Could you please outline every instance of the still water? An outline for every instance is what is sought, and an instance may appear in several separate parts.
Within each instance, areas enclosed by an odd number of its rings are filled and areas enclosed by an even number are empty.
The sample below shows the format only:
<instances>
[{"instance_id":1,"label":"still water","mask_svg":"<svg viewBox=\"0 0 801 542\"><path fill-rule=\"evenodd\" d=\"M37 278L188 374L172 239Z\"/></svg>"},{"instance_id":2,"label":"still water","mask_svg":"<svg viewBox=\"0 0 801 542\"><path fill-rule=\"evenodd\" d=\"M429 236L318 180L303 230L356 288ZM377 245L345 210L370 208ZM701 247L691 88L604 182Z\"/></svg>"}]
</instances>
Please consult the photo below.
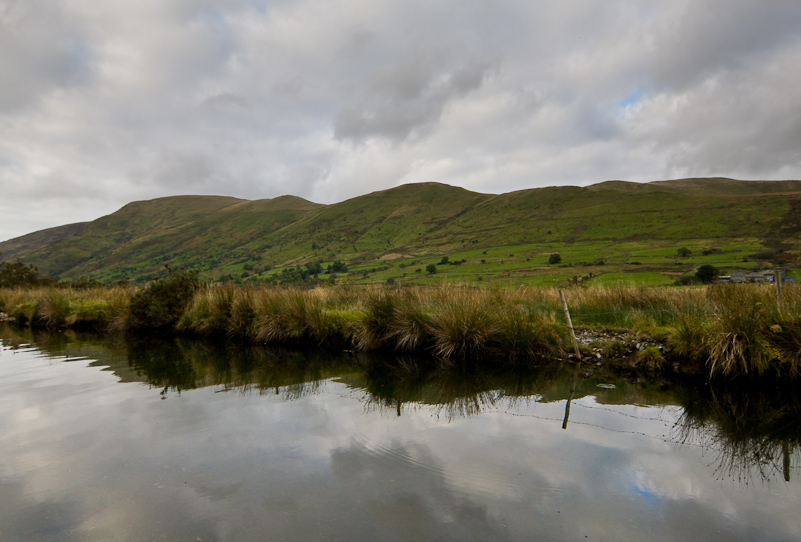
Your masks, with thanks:
<instances>
[{"instance_id":1,"label":"still water","mask_svg":"<svg viewBox=\"0 0 801 542\"><path fill-rule=\"evenodd\" d=\"M572 371L523 374L480 374L455 371L365 374L362 359L351 356L228 347L174 340L137 342L59 334L37 336L4 326L0 337L0 541L46 541L451 540L588 540L593 541L726 540L801 540L800 404L796 395L783 396L774 390L742 399L742 392L627 380Z\"/></svg>"}]
</instances>

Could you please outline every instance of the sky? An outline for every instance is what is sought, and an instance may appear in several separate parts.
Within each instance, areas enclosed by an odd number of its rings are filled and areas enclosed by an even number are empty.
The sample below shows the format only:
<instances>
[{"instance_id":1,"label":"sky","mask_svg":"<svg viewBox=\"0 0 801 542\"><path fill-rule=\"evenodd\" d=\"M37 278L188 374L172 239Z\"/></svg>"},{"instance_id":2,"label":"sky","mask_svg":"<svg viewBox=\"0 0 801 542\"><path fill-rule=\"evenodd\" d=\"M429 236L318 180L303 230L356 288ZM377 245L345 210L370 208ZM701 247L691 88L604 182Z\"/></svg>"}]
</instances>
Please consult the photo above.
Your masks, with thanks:
<instances>
[{"instance_id":1,"label":"sky","mask_svg":"<svg viewBox=\"0 0 801 542\"><path fill-rule=\"evenodd\" d=\"M412 182L441 182L488 194L555 185L587 185L614 179L640 182L694 176L723 176L744 179L801 179L801 3L797 0L576 0L570 2L513 0L0 0L0 241L48 227L98 218L132 201L179 194L214 194L256 199L292 194L320 203L330 203Z\"/></svg>"}]
</instances>

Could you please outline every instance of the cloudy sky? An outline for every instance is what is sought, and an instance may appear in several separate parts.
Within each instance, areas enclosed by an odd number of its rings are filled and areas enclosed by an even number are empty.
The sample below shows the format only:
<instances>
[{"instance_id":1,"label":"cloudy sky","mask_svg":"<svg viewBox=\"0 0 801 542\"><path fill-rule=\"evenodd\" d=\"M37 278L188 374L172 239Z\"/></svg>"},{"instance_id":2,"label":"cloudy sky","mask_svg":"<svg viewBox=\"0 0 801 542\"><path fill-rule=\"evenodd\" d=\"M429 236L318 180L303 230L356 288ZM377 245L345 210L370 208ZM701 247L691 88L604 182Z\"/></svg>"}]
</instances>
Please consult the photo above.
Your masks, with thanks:
<instances>
[{"instance_id":1,"label":"cloudy sky","mask_svg":"<svg viewBox=\"0 0 801 542\"><path fill-rule=\"evenodd\" d=\"M549 185L586 185L610 179L638 181L717 175L748 179L801 179L801 2L793 0L576 0L570 2L509 0L0 0L0 241L46 227L98 218L131 201L175 194L220 194L252 199L294 194L323 204L410 182L436 181L492 193Z\"/></svg>"}]
</instances>

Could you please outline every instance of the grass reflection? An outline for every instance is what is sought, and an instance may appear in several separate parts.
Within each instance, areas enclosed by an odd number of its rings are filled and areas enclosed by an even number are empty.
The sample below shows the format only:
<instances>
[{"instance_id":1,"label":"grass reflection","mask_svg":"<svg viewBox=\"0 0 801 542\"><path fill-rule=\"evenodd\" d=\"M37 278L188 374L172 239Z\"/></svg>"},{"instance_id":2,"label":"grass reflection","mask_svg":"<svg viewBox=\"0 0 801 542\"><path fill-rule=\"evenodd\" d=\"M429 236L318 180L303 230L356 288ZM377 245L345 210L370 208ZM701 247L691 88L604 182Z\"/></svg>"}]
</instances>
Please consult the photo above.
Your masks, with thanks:
<instances>
[{"instance_id":1,"label":"grass reflection","mask_svg":"<svg viewBox=\"0 0 801 542\"><path fill-rule=\"evenodd\" d=\"M685 411L674 429L674 437L679 443L700 445L712 458L712 466L717 477L730 479L746 484L756 480L767 482L779 479L791 481L793 471L797 472L801 463L801 400L796 389L786 387L760 389L716 385L705 389L689 388L684 390L687 395L682 402Z\"/></svg>"},{"instance_id":2,"label":"grass reflection","mask_svg":"<svg viewBox=\"0 0 801 542\"><path fill-rule=\"evenodd\" d=\"M0 326L0 338L7 349L33 345L51 358L88 358L92 365L114 373L121 382L142 382L160 391L162 397L208 386L219 392L274 394L285 400L296 400L320 392L332 378L358 392L368 410L381 410L400 416L407 410L428 406L450 419L537 402L553 403L593 395L597 403L611 405L680 405L684 410L670 437L680 444L701 446L710 458L715 475L741 482L790 480L801 464L801 396L793 386L773 384L770 388L756 387L741 381L700 386L680 382L624 379L589 366L519 367L515 370L490 369L476 365L438 366L412 355L388 356L376 353L272 348L228 341L201 341L178 338L103 336L73 332L48 332ZM598 384L615 384L613 389L598 388Z\"/></svg>"}]
</instances>

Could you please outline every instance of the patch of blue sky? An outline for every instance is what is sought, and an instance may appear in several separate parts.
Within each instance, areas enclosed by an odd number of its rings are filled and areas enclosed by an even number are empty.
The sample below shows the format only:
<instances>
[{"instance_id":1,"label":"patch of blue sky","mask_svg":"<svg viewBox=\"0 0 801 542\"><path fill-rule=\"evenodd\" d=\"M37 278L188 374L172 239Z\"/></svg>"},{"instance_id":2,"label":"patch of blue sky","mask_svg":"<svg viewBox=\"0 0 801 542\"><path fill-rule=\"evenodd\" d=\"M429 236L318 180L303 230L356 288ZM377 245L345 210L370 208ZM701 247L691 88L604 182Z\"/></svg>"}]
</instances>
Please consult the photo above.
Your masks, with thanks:
<instances>
[{"instance_id":1,"label":"patch of blue sky","mask_svg":"<svg viewBox=\"0 0 801 542\"><path fill-rule=\"evenodd\" d=\"M629 493L636 496L640 497L642 501L650 507L655 507L661 505L663 498L640 484L635 482L632 486L629 487Z\"/></svg>"},{"instance_id":2,"label":"patch of blue sky","mask_svg":"<svg viewBox=\"0 0 801 542\"><path fill-rule=\"evenodd\" d=\"M637 105L641 101L645 94L645 92L642 88L638 87L632 92L623 100L618 104L619 108L624 109Z\"/></svg>"}]
</instances>

